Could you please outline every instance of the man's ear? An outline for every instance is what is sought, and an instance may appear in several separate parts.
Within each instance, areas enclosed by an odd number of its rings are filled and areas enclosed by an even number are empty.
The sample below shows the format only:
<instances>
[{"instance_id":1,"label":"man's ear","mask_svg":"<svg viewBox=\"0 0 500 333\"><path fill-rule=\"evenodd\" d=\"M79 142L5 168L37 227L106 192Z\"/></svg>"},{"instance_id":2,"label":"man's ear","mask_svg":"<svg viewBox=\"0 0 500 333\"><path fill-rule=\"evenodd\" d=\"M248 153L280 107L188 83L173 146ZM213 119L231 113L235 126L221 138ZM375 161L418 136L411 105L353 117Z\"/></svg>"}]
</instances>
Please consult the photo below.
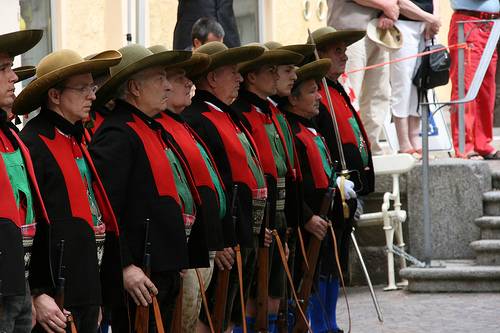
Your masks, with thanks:
<instances>
[{"instance_id":1,"label":"man's ear","mask_svg":"<svg viewBox=\"0 0 500 333\"><path fill-rule=\"evenodd\" d=\"M287 97L290 104L290 105L295 106L296 106L298 102L298 98L296 96L290 95Z\"/></svg>"},{"instance_id":2,"label":"man's ear","mask_svg":"<svg viewBox=\"0 0 500 333\"><path fill-rule=\"evenodd\" d=\"M247 81L248 84L255 84L255 83L257 79L257 75L255 71L250 71L244 76L244 80Z\"/></svg>"},{"instance_id":3,"label":"man's ear","mask_svg":"<svg viewBox=\"0 0 500 333\"><path fill-rule=\"evenodd\" d=\"M203 45L203 44L198 38L194 38L192 42L193 46L193 49L196 49Z\"/></svg>"},{"instance_id":4,"label":"man's ear","mask_svg":"<svg viewBox=\"0 0 500 333\"><path fill-rule=\"evenodd\" d=\"M140 95L140 84L135 80L129 80L127 84L129 93L133 96L135 97L139 97Z\"/></svg>"},{"instance_id":5,"label":"man's ear","mask_svg":"<svg viewBox=\"0 0 500 333\"><path fill-rule=\"evenodd\" d=\"M50 88L47 93L48 97L48 99L52 104L59 105L60 103L60 99L61 91L57 89L53 88Z\"/></svg>"},{"instance_id":6,"label":"man's ear","mask_svg":"<svg viewBox=\"0 0 500 333\"><path fill-rule=\"evenodd\" d=\"M216 87L217 85L217 79L215 71L212 71L207 74L206 79L208 84L212 89Z\"/></svg>"}]
</instances>

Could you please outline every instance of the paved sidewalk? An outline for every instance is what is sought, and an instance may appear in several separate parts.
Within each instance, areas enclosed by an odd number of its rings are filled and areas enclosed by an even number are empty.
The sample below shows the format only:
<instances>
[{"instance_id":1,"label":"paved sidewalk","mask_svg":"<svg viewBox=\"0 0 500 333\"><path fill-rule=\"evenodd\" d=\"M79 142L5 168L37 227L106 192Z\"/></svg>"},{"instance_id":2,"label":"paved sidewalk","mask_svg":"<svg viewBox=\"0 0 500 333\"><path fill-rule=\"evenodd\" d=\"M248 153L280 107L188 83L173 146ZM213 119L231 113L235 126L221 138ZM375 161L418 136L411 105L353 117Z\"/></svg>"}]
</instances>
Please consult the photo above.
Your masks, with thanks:
<instances>
[{"instance_id":1,"label":"paved sidewalk","mask_svg":"<svg viewBox=\"0 0 500 333\"><path fill-rule=\"evenodd\" d=\"M386 292L382 291L383 286L376 286L375 290L383 313L384 323L379 324L369 291L368 287L357 287L347 288L352 319L352 333L467 333L471 332L484 333L500 333L500 293L458 293L424 294L409 293L401 290ZM339 326L347 333L347 313L342 293L338 310Z\"/></svg>"}]
</instances>

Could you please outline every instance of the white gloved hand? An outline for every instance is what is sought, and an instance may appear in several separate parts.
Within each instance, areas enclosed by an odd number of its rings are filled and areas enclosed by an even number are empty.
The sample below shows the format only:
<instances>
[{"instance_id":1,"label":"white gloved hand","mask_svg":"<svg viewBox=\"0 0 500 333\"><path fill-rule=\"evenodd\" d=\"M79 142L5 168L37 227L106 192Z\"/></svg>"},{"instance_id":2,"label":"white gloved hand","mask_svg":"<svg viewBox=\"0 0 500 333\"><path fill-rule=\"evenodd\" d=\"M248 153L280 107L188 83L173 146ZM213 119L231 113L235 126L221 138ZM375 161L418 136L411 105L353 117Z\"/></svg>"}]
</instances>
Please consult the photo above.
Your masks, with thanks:
<instances>
[{"instance_id":1,"label":"white gloved hand","mask_svg":"<svg viewBox=\"0 0 500 333\"><path fill-rule=\"evenodd\" d=\"M357 197L357 195L355 191L354 190L354 183L351 181L347 179L344 179L343 185L343 189L346 201L347 200L352 199ZM341 185L341 178L343 177L337 177L336 182L338 188L340 189Z\"/></svg>"}]
</instances>

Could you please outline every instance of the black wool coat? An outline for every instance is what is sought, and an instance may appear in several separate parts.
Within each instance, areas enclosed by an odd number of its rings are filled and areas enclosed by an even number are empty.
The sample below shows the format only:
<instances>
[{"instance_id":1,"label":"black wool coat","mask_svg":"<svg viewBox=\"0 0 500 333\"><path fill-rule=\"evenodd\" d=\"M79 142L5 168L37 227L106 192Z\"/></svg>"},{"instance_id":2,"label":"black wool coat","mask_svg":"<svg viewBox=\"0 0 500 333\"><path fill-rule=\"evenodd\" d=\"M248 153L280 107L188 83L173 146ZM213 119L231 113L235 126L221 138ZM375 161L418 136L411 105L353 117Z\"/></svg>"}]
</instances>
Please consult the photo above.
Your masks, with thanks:
<instances>
[{"instance_id":1,"label":"black wool coat","mask_svg":"<svg viewBox=\"0 0 500 333\"><path fill-rule=\"evenodd\" d=\"M142 268L145 248L146 232L146 220L149 220L148 240L150 244L151 272L156 273L178 271L189 267L188 253L181 206L174 196L160 193L160 186L155 177L163 177L170 169L168 160L160 158L156 168L151 165L154 161L155 149L162 143L158 137L162 128L158 123L131 105L121 100L116 100L116 106L112 114L107 117L92 138L89 151L101 178L118 221L120 229L120 243L122 267L126 267L132 264ZM168 190L176 189L173 182L162 186ZM134 128L139 128L140 132L148 138L143 141ZM159 154L163 154L164 150L160 149ZM150 142L149 147L143 142Z\"/></svg>"},{"instance_id":2,"label":"black wool coat","mask_svg":"<svg viewBox=\"0 0 500 333\"><path fill-rule=\"evenodd\" d=\"M314 215L319 215L320 208L327 188L317 188L314 181L313 176L314 169L322 169L323 165L315 165L309 160L306 148L304 144L296 135L301 131L300 124L317 130L319 128L313 120L309 120L289 112L285 113L294 134L294 139L301 168L302 176L302 186L304 193L304 221L306 222ZM336 189L333 205L328 217L332 223L337 240L340 257L341 266L343 270L347 267L348 241L341 242L341 238L349 236L352 226L351 221L344 219L340 192ZM322 245L318 268L319 273L327 275L337 275L338 271L334 256L331 233L329 231L322 242ZM303 232L306 248L311 235L306 231ZM352 212L356 209L355 201L348 203ZM296 264L296 268L300 270L304 266ZM296 274L301 277L301 271ZM299 254L297 258L302 258Z\"/></svg>"},{"instance_id":3,"label":"black wool coat","mask_svg":"<svg viewBox=\"0 0 500 333\"><path fill-rule=\"evenodd\" d=\"M374 191L374 184L375 180L372 157L368 139L365 135L364 128L360 118L350 102L350 100L340 83L327 79L328 86L332 89L338 91L348 106L362 133L364 140L367 144L368 158L368 166L364 168L360 152L357 146L353 144L342 144L348 170L354 170L355 172L349 179L355 183L355 188L361 190L357 191L358 195L366 195ZM320 103L320 112L315 121L318 126L318 130L324 137L334 160L337 160L337 171L341 170L339 151L335 135L335 131L330 114L325 104ZM344 134L341 131L340 136Z\"/></svg>"},{"instance_id":4,"label":"black wool coat","mask_svg":"<svg viewBox=\"0 0 500 333\"><path fill-rule=\"evenodd\" d=\"M34 249L31 266L30 285L34 294L46 293L53 296L55 291L54 282L59 272L60 240L64 240L63 268L62 273L65 280L65 306L75 306L98 305L102 303L103 297L102 290L112 291L117 290L116 286L121 284L121 275L116 222L104 192L97 190L98 176L92 172L92 162L83 154L94 177L93 183L95 195L106 226L106 237L103 261L100 272L98 265L96 241L94 231L87 220L80 215L82 203L74 194L73 180L65 178L63 168L71 167L71 163L75 163L71 149L62 141L58 139L61 135L74 137L82 151L86 148L82 145L83 127L80 121L73 125L56 113L43 108L40 114L29 122L19 134L28 148L34 164L36 177L50 221L50 225L45 224L37 225L35 241L43 250ZM47 279L43 273L49 266L53 279ZM116 294L105 294L104 301L109 303ZM50 264L44 268L44 257L50 257ZM86 192L78 194L80 198L88 196ZM71 156L66 159L60 156ZM54 155L56 151L59 157Z\"/></svg>"},{"instance_id":5,"label":"black wool coat","mask_svg":"<svg viewBox=\"0 0 500 333\"><path fill-rule=\"evenodd\" d=\"M174 49L181 50L188 48L192 46L191 34L192 26L199 18L206 17L211 17L216 19L222 26L225 32L224 43L229 47L236 47L241 45L233 8L233 0L179 0L177 15L177 22L175 27L173 45Z\"/></svg>"},{"instance_id":6,"label":"black wool coat","mask_svg":"<svg viewBox=\"0 0 500 333\"><path fill-rule=\"evenodd\" d=\"M232 174L229 159L230 157L225 149L221 136L213 123L204 115L211 112L206 101L214 105L220 109L225 113L231 115L232 109L207 91L197 90L191 105L183 112L183 116L188 123L204 141L213 156L228 195L229 208L223 220L223 225L224 247L232 247L239 243L243 247L253 248L252 241L253 237L252 226L252 193L250 188L246 184L239 182L233 182ZM231 216L230 207L233 184L238 184L237 216L239 222L234 226ZM236 122L236 125L243 129L242 123ZM248 168L246 163L241 165L242 168Z\"/></svg>"}]
</instances>

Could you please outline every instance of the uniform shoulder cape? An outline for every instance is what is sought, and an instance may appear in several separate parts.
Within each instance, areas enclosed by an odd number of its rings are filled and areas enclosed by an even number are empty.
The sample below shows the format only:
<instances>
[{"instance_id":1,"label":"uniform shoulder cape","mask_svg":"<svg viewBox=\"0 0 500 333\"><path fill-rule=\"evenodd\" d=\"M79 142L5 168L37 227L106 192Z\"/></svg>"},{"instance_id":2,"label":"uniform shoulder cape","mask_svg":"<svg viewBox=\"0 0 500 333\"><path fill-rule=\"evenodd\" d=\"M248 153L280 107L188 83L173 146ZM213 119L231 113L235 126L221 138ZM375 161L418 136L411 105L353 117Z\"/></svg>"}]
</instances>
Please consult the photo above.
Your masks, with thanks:
<instances>
[{"instance_id":1,"label":"uniform shoulder cape","mask_svg":"<svg viewBox=\"0 0 500 333\"><path fill-rule=\"evenodd\" d=\"M234 246L237 242L243 247L252 247L252 190L256 189L257 185L246 161L246 156L236 134L238 130L245 133L250 143L253 141L243 125L236 120L231 118L231 109L207 91L197 90L191 105L183 113L183 117L202 139L207 146L214 159L226 189L227 193L232 193L233 184L238 184L238 211L239 223L234 227L229 211L223 221L224 246ZM254 151L258 151L253 144Z\"/></svg>"},{"instance_id":2,"label":"uniform shoulder cape","mask_svg":"<svg viewBox=\"0 0 500 333\"><path fill-rule=\"evenodd\" d=\"M192 175L194 183L200 196L201 204L199 205L196 217L196 221L192 228L191 235L188 242L190 267L204 267L208 261L208 250L219 250L223 248L222 226L219 217L219 207L216 189L208 169L206 165L198 145L205 146L195 133L185 122L180 115L175 114L169 111L164 111L156 119L163 127L169 136L169 138L176 150L180 153Z\"/></svg>"}]
</instances>

